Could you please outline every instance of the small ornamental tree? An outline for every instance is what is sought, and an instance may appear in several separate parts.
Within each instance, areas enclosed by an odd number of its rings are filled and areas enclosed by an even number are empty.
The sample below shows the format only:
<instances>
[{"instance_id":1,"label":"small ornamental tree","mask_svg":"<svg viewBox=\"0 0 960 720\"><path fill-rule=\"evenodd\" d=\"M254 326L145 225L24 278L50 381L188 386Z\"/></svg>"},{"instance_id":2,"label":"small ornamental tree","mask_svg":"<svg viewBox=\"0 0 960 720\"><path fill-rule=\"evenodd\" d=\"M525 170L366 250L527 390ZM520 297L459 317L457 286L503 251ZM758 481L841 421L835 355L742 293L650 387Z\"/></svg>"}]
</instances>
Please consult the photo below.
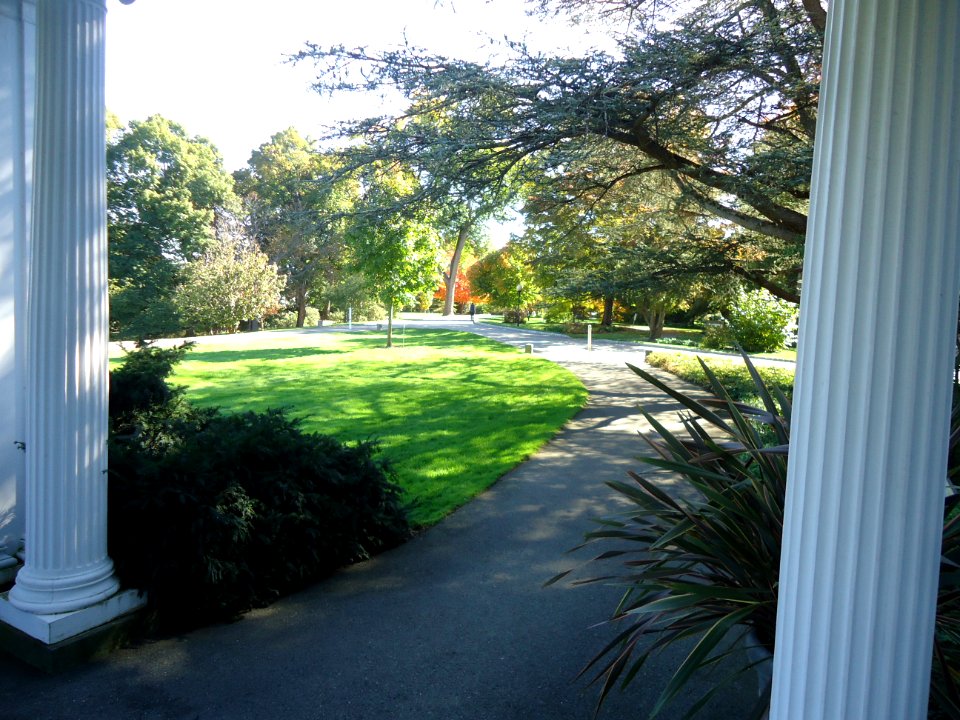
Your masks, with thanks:
<instances>
[{"instance_id":1,"label":"small ornamental tree","mask_svg":"<svg viewBox=\"0 0 960 720\"><path fill-rule=\"evenodd\" d=\"M394 310L412 301L415 296L434 287L440 271L440 238L430 215L413 211L406 214L401 211L403 200L417 193L418 181L412 173L398 168L385 169L375 168L366 179L366 190L359 211L347 236L354 256L355 270L363 275L367 283L388 310L387 347L392 347L392 338Z\"/></svg>"},{"instance_id":2,"label":"small ornamental tree","mask_svg":"<svg viewBox=\"0 0 960 720\"><path fill-rule=\"evenodd\" d=\"M175 304L184 324L195 332L234 332L242 321L261 318L278 307L285 280L261 250L230 240L225 240L213 246L200 258L187 264L183 270L183 280L175 295Z\"/></svg>"}]
</instances>

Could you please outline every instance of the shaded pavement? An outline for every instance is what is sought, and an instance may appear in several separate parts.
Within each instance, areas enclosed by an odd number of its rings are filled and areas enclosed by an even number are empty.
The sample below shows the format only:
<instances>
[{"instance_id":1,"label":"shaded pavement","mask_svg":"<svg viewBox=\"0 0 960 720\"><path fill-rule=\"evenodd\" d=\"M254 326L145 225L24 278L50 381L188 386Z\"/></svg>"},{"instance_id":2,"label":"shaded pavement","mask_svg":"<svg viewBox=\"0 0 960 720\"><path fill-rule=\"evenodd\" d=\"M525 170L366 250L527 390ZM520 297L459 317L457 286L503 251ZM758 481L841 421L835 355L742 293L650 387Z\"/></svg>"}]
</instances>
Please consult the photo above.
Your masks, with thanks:
<instances>
[{"instance_id":1,"label":"shaded pavement","mask_svg":"<svg viewBox=\"0 0 960 720\"><path fill-rule=\"evenodd\" d=\"M589 354L581 344L559 336L460 321L429 324L473 331L519 347L531 343L535 354L559 362L577 374L590 391L589 404L536 455L503 477L494 487L412 541L235 622L129 648L65 674L49 677L0 655L0 714L6 720L106 718L168 719L271 718L368 720L589 720L594 710L596 691L575 678L580 668L612 635L610 626L595 626L613 610L621 591L610 586L541 586L545 580L587 558L564 554L581 540L592 519L615 511L617 502L603 482L623 479L644 447L635 434L642 427L638 404L673 423L677 407L627 369L624 362L643 362L636 348L599 346ZM657 656L626 693L613 693L600 713L600 719L644 718L681 657L674 653ZM703 719L737 718L752 704L756 690L751 678L724 694ZM679 705L662 716L678 717Z\"/></svg>"}]
</instances>

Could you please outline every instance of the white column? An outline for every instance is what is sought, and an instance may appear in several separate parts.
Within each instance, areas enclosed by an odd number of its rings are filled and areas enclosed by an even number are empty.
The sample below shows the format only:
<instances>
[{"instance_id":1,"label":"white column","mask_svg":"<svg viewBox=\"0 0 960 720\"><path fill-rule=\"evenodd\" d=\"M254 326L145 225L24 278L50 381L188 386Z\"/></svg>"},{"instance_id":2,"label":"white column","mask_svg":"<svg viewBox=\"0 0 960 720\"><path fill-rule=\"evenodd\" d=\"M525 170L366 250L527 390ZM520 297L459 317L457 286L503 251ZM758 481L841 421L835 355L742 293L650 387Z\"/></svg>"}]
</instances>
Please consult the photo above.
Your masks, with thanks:
<instances>
[{"instance_id":1,"label":"white column","mask_svg":"<svg viewBox=\"0 0 960 720\"><path fill-rule=\"evenodd\" d=\"M12 580L18 564L13 556L23 540L22 498L24 493L25 471L24 454L19 445L25 438L25 399L26 377L25 349L28 222L30 183L29 159L32 141L34 45L34 4L28 0L0 0L0 397L5 399L0 405L0 582Z\"/></svg>"},{"instance_id":2,"label":"white column","mask_svg":"<svg viewBox=\"0 0 960 720\"><path fill-rule=\"evenodd\" d=\"M960 257L960 3L924 0L837 0L831 2L805 263L799 351L783 548L771 718L778 720L919 720L926 717L943 504Z\"/></svg>"},{"instance_id":3,"label":"white column","mask_svg":"<svg viewBox=\"0 0 960 720\"><path fill-rule=\"evenodd\" d=\"M36 614L58 614L89 607L114 595L119 587L107 551L106 527L107 333L104 59L105 0L39 0L37 11L37 102L32 242L27 429L26 559L8 599L15 608Z\"/></svg>"}]
</instances>

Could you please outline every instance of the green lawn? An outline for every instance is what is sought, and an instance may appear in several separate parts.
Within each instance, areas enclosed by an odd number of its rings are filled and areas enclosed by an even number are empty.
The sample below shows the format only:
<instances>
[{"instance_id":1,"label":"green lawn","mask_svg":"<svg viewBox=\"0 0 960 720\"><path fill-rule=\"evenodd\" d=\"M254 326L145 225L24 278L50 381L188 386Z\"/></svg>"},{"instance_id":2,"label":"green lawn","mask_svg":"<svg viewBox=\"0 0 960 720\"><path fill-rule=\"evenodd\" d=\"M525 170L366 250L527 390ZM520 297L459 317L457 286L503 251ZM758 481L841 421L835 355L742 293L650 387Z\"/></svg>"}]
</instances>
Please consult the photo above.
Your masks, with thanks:
<instances>
[{"instance_id":1,"label":"green lawn","mask_svg":"<svg viewBox=\"0 0 960 720\"><path fill-rule=\"evenodd\" d=\"M477 494L539 448L585 403L587 394L581 383L569 372L552 363L471 334L440 330L406 329L404 345L386 350L382 333L257 334L240 345L232 338L222 343L210 341L197 346L177 368L172 382L186 386L192 403L238 411L281 407L304 420L304 429L329 434L348 441L373 437L381 440L383 454L393 460L408 498L414 503L411 519L417 525L430 525Z\"/></svg>"}]
</instances>

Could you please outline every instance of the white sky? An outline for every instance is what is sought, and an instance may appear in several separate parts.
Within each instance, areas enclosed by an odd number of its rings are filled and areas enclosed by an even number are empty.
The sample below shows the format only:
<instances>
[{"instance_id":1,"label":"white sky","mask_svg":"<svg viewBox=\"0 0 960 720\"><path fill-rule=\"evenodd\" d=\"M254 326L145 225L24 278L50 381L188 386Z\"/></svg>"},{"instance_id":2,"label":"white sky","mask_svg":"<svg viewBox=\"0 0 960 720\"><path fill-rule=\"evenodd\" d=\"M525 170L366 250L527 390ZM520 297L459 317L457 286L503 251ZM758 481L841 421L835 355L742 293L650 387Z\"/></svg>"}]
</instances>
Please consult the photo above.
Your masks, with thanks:
<instances>
[{"instance_id":1,"label":"white sky","mask_svg":"<svg viewBox=\"0 0 960 720\"><path fill-rule=\"evenodd\" d=\"M301 49L307 40L322 46L338 44L379 48L402 43L405 34L412 44L471 59L485 58L491 49L484 33L497 38L526 39L532 47L547 50L601 44L605 38L591 38L582 27L572 28L561 21L545 22L525 16L523 0L336 0L139 0L127 6L113 0L108 4L107 105L124 123L158 113L183 125L188 134L207 137L222 153L228 171L244 166L251 152L276 132L291 126L308 136L319 137L322 127L336 120L378 114L379 100L343 96L331 100L309 89L313 69L307 63L295 67L284 62L284 57Z\"/></svg>"}]
</instances>

